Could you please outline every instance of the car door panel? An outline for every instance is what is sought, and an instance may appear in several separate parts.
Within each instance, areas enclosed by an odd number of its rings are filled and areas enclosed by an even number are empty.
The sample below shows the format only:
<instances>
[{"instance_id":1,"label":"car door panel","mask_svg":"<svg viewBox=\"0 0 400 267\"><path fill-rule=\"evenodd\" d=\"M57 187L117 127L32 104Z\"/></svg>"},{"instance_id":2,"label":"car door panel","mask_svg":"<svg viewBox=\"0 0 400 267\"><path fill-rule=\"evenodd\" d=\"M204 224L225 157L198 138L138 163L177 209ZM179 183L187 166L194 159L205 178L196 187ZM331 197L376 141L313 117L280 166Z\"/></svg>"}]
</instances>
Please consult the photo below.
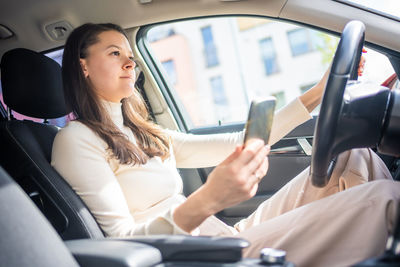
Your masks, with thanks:
<instances>
[{"instance_id":1,"label":"car door panel","mask_svg":"<svg viewBox=\"0 0 400 267\"><path fill-rule=\"evenodd\" d=\"M236 222L240 219L248 216L256 209L259 204L270 197L299 173L309 166L311 159L310 153L303 151L304 141L309 144L308 150L311 148L313 132L315 127L316 117L299 126L278 142L272 146L271 154L269 157L269 169L267 174L260 183L258 191L255 197L238 205L226 209L220 212L217 216L227 223L232 224ZM205 182L209 174L214 168L210 168L192 169L180 169L180 173L184 180L184 193L187 195L194 191ZM194 134L209 134L226 132L239 131L243 129L243 124L204 128L191 131Z\"/></svg>"}]
</instances>

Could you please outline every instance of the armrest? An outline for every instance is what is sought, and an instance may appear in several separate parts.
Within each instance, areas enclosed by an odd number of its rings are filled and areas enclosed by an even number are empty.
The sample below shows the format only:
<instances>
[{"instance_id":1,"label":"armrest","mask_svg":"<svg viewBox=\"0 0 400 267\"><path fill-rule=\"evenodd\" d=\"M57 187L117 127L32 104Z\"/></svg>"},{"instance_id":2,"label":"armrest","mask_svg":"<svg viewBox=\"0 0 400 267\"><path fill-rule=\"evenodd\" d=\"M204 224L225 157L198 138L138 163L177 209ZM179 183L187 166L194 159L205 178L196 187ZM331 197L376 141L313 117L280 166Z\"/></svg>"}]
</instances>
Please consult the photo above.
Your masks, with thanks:
<instances>
[{"instance_id":1,"label":"armrest","mask_svg":"<svg viewBox=\"0 0 400 267\"><path fill-rule=\"evenodd\" d=\"M249 242L243 239L237 238L220 237L198 236L174 235L157 235L153 236L140 236L127 239L117 239L121 240L142 243L155 247L161 252L163 261L179 261L224 262L234 262L239 261L242 257L242 250L249 246Z\"/></svg>"},{"instance_id":2,"label":"armrest","mask_svg":"<svg viewBox=\"0 0 400 267\"><path fill-rule=\"evenodd\" d=\"M110 266L117 267L140 266L153 266L162 262L161 253L156 248L144 244L103 239L96 240L90 239L83 239L81 240L74 240L66 241L65 244L78 262L81 267L89 267L93 266L100 267Z\"/></svg>"}]
</instances>

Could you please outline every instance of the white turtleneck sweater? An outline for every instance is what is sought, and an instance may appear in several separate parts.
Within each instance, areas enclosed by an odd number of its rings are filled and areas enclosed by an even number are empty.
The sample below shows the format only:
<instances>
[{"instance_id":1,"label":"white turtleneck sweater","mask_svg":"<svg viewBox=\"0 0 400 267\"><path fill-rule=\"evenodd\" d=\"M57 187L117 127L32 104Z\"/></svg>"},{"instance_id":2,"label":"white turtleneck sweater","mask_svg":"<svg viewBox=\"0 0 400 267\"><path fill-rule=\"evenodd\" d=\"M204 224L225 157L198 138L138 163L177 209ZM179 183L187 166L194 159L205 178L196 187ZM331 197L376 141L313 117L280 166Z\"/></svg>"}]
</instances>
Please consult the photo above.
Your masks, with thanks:
<instances>
[{"instance_id":1,"label":"white turtleneck sweater","mask_svg":"<svg viewBox=\"0 0 400 267\"><path fill-rule=\"evenodd\" d=\"M188 234L174 223L172 214L175 208L186 200L182 193L182 180L176 168L195 168L216 166L234 151L236 145L242 143L244 132L224 134L204 135L192 135L166 130L171 137L170 158L163 161L158 157L153 157L145 165L124 165L114 158L103 140L89 128L77 121L70 121L68 125L59 131L54 141L52 155L52 165L71 186L88 207L107 236L118 237L127 237L135 235L166 234ZM306 121L311 117L299 99L295 100L275 114L271 133L270 144L273 144L297 126ZM135 142L135 138L130 129L123 125L121 103L104 102L106 108L117 127L128 137L130 141Z\"/></svg>"}]
</instances>

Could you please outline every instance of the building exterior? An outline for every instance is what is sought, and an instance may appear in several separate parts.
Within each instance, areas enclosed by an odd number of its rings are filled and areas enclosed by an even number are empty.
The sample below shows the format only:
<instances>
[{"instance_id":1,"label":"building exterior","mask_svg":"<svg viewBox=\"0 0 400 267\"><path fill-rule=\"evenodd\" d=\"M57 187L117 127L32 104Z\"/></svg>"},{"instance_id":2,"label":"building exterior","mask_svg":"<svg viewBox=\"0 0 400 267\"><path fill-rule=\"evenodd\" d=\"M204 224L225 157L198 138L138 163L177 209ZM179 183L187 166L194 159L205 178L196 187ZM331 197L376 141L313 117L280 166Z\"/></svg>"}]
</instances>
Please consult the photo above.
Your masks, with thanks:
<instances>
[{"instance_id":1,"label":"building exterior","mask_svg":"<svg viewBox=\"0 0 400 267\"><path fill-rule=\"evenodd\" d=\"M193 127L211 125L217 123L226 123L238 121L242 121L246 118L249 104L252 99L274 95L277 99L277 107L281 107L317 82L322 76L328 65L328 61L324 62L324 53L322 49L328 47L329 42L337 42L333 38L324 40L324 36L320 33L291 24L262 19L246 18L224 18L204 19L170 24L154 31L150 30L148 37L151 43L151 47L163 66L192 121ZM185 57L185 67L179 67Z\"/></svg>"}]
</instances>

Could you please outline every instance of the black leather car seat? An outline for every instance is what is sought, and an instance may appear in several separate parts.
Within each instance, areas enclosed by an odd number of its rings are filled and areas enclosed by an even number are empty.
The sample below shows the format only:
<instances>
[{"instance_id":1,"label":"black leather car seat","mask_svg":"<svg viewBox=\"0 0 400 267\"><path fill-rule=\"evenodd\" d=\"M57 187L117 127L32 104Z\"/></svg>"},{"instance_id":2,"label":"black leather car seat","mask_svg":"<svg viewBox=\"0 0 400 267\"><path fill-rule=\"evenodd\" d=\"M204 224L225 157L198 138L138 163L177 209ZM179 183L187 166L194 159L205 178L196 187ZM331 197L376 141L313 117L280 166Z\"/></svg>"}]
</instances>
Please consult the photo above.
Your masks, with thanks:
<instances>
[{"instance_id":1,"label":"black leather car seat","mask_svg":"<svg viewBox=\"0 0 400 267\"><path fill-rule=\"evenodd\" d=\"M34 201L64 240L83 238L100 238L104 236L96 221L82 201L50 164L53 140L58 131L57 127L44 123L10 118L6 121L0 121L0 139L2 150L0 154L0 163L5 169ZM61 67L53 60L39 53L26 49L18 48L7 52L3 56L0 63L2 88L4 101L9 111L15 111L26 116L44 119L44 120L61 117L69 113L65 105L62 86Z\"/></svg>"}]
</instances>

